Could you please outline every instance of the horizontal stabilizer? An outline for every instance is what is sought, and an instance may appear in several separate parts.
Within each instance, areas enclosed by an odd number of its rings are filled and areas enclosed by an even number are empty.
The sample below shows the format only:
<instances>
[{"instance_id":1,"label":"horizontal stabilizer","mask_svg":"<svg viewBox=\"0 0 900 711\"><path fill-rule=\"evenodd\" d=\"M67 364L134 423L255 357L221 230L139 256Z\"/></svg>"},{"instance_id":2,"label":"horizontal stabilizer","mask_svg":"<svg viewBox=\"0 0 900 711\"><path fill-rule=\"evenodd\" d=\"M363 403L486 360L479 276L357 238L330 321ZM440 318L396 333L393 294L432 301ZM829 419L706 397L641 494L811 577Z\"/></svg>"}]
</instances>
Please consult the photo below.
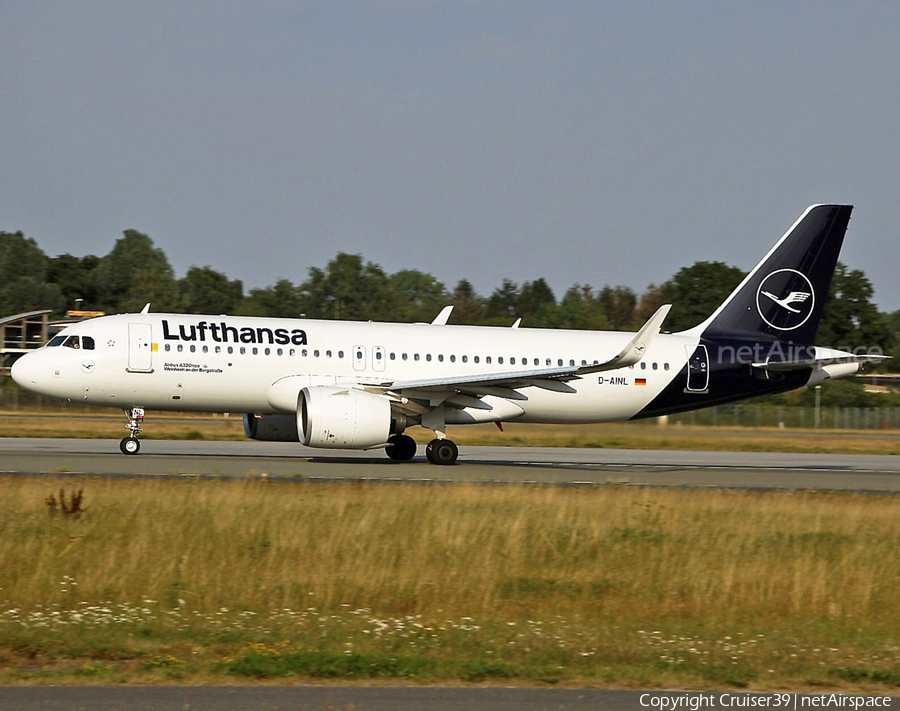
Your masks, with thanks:
<instances>
[{"instance_id":1,"label":"horizontal stabilizer","mask_svg":"<svg viewBox=\"0 0 900 711\"><path fill-rule=\"evenodd\" d=\"M775 372L783 372L813 368L821 368L825 366L839 364L878 362L891 358L891 356L881 355L855 355L838 351L839 355L817 358L782 361L773 361L753 363L753 367Z\"/></svg>"}]
</instances>

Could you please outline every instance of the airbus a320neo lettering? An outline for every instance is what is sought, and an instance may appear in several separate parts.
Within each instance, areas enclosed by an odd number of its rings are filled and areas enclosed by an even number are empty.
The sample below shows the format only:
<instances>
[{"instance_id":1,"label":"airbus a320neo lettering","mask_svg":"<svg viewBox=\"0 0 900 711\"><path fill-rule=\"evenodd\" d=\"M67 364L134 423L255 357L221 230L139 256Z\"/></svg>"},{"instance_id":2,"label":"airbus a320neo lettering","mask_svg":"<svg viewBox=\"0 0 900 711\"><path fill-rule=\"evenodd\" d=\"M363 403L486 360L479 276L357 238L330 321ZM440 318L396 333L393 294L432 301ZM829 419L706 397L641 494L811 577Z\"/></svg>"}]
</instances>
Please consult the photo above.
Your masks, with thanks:
<instances>
[{"instance_id":1,"label":"airbus a320neo lettering","mask_svg":"<svg viewBox=\"0 0 900 711\"><path fill-rule=\"evenodd\" d=\"M858 372L861 363L879 358L812 345L852 209L842 205L816 205L809 207L725 301L701 325L676 334L659 333L670 306L662 306L637 333L529 329L447 325L449 306L430 324L373 323L215 316L138 313L96 318L67 327L43 347L18 359L11 375L22 386L37 393L98 406L118 406L125 410L131 435L120 442L123 453L137 454L145 409L243 413L246 434L256 440L295 441L314 448L383 449L392 460L410 460L417 454L416 443L405 431L419 425L435 433L424 454L432 464L454 464L459 449L447 436L447 426L489 422L584 423L630 420L680 412L791 389Z\"/></svg>"}]
</instances>

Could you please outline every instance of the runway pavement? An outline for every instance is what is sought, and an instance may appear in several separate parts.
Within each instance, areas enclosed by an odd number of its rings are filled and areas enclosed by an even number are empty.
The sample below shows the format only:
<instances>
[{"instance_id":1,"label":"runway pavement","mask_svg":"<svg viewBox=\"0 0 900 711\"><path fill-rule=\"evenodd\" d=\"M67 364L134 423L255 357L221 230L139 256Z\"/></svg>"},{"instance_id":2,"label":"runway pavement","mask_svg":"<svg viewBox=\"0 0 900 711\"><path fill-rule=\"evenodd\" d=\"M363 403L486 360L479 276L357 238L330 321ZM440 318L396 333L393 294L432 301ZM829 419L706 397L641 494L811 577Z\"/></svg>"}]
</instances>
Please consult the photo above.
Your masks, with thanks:
<instances>
[{"instance_id":1,"label":"runway pavement","mask_svg":"<svg viewBox=\"0 0 900 711\"><path fill-rule=\"evenodd\" d=\"M430 483L443 482L475 482L590 486L603 484L756 489L807 489L880 493L900 493L900 456L682 451L672 450L621 450L509 447L462 447L458 465L442 468L427 463L421 446L413 462L393 463L382 451L362 452L314 450L293 443L176 441L144 440L141 454L132 457L120 454L116 440L34 439L0 439L0 472L11 474L48 474L121 476L251 476L302 482L359 481Z\"/></svg>"},{"instance_id":2,"label":"runway pavement","mask_svg":"<svg viewBox=\"0 0 900 711\"><path fill-rule=\"evenodd\" d=\"M128 709L153 709L157 711L288 711L432 711L637 711L645 708L654 709L691 708L718 709L755 707L797 709L818 707L855 708L866 704L865 697L836 695L826 692L814 694L758 694L730 691L688 692L684 691L596 690L529 688L379 687L266 686L245 687L25 687L0 689L0 705L19 711L124 711ZM897 708L900 697L879 695L879 708Z\"/></svg>"}]
</instances>

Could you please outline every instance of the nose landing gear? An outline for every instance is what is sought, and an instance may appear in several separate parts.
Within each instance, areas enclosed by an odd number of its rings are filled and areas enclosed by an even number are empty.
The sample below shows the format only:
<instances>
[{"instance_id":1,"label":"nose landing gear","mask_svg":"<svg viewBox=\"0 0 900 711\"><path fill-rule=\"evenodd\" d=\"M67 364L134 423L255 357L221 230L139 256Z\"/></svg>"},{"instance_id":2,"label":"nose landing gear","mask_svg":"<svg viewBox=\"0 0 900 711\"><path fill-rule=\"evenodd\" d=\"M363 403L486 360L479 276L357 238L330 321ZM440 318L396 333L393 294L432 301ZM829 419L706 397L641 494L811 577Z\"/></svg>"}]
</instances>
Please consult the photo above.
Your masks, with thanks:
<instances>
[{"instance_id":1,"label":"nose landing gear","mask_svg":"<svg viewBox=\"0 0 900 711\"><path fill-rule=\"evenodd\" d=\"M124 438L120 441L120 449L122 453L130 455L138 454L140 450L140 442L136 436L142 431L142 425L144 418L145 411L141 408L133 408L130 410L125 410L126 417L130 420L124 427L131 432L131 436Z\"/></svg>"}]
</instances>

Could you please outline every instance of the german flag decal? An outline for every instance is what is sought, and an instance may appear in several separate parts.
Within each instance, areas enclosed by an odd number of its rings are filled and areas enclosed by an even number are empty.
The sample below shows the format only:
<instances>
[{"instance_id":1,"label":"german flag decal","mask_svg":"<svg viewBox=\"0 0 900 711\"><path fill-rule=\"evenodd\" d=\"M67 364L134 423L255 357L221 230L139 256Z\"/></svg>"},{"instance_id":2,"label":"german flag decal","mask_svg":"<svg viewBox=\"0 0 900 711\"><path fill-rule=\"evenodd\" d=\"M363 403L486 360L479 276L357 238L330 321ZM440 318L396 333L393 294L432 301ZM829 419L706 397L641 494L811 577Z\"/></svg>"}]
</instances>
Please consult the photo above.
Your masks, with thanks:
<instances>
[{"instance_id":1,"label":"german flag decal","mask_svg":"<svg viewBox=\"0 0 900 711\"><path fill-rule=\"evenodd\" d=\"M647 382L645 378L636 378L635 381L635 385L642 386L646 386Z\"/></svg>"}]
</instances>

